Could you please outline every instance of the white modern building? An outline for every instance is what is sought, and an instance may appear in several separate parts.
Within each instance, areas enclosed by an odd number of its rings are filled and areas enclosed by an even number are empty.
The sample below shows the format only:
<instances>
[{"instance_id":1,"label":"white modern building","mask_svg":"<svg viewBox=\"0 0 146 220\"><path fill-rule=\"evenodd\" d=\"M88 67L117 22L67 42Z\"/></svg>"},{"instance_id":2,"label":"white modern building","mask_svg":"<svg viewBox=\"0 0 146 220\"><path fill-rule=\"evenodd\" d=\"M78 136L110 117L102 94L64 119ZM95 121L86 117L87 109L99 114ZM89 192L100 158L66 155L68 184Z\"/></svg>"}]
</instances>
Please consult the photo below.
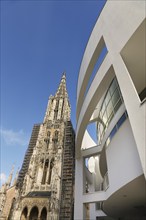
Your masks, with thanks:
<instances>
[{"instance_id":1,"label":"white modern building","mask_svg":"<svg viewBox=\"0 0 146 220\"><path fill-rule=\"evenodd\" d=\"M106 3L97 21L90 37L83 56L78 79L77 94L77 118L76 141L76 160L75 183L75 204L74 219L79 220L88 219L92 220L101 219L132 220L137 220L146 219L146 64L146 1L112 1L108 0ZM94 137L96 133L96 141Z\"/></svg>"}]
</instances>

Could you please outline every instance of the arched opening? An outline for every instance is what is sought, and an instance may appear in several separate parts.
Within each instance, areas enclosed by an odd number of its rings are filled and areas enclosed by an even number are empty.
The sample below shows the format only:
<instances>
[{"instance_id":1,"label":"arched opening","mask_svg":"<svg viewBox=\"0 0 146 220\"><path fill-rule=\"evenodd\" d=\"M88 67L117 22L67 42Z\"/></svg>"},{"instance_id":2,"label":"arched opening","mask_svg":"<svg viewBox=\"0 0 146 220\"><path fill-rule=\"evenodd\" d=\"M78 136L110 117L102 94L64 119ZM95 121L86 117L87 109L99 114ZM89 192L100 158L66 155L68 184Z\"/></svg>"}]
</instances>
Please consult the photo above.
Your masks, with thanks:
<instances>
[{"instance_id":1,"label":"arched opening","mask_svg":"<svg viewBox=\"0 0 146 220\"><path fill-rule=\"evenodd\" d=\"M16 201L15 196L12 200L11 206L8 218L8 220L11 220L12 218L13 212L15 207L15 203Z\"/></svg>"},{"instance_id":2,"label":"arched opening","mask_svg":"<svg viewBox=\"0 0 146 220\"><path fill-rule=\"evenodd\" d=\"M59 132L56 130L54 133L53 140L52 138L53 142L53 147L55 151L57 148L58 136Z\"/></svg>"},{"instance_id":3,"label":"arched opening","mask_svg":"<svg viewBox=\"0 0 146 220\"><path fill-rule=\"evenodd\" d=\"M59 133L56 129L55 134L55 139L59 140L58 139L58 133Z\"/></svg>"},{"instance_id":4,"label":"arched opening","mask_svg":"<svg viewBox=\"0 0 146 220\"><path fill-rule=\"evenodd\" d=\"M47 172L49 164L49 160L46 160L45 163L44 170L43 171L42 184L45 184L46 180Z\"/></svg>"},{"instance_id":5,"label":"arched opening","mask_svg":"<svg viewBox=\"0 0 146 220\"><path fill-rule=\"evenodd\" d=\"M49 145L50 141L50 137L51 133L50 131L47 131L47 136L44 140L44 141L46 144L46 149L48 150Z\"/></svg>"},{"instance_id":6,"label":"arched opening","mask_svg":"<svg viewBox=\"0 0 146 220\"><path fill-rule=\"evenodd\" d=\"M47 220L47 211L45 207L42 209L42 210L40 218L40 220Z\"/></svg>"},{"instance_id":7,"label":"arched opening","mask_svg":"<svg viewBox=\"0 0 146 220\"><path fill-rule=\"evenodd\" d=\"M37 220L38 218L38 208L37 207L33 207L30 213L30 215L29 220Z\"/></svg>"},{"instance_id":8,"label":"arched opening","mask_svg":"<svg viewBox=\"0 0 146 220\"><path fill-rule=\"evenodd\" d=\"M25 207L22 212L20 220L26 220L27 218L28 211L27 207Z\"/></svg>"},{"instance_id":9,"label":"arched opening","mask_svg":"<svg viewBox=\"0 0 146 220\"><path fill-rule=\"evenodd\" d=\"M50 138L51 132L49 130L47 133L48 138Z\"/></svg>"},{"instance_id":10,"label":"arched opening","mask_svg":"<svg viewBox=\"0 0 146 220\"><path fill-rule=\"evenodd\" d=\"M54 111L54 120L58 120L57 119L58 112L59 100L56 100L56 105Z\"/></svg>"},{"instance_id":11,"label":"arched opening","mask_svg":"<svg viewBox=\"0 0 146 220\"><path fill-rule=\"evenodd\" d=\"M50 167L49 174L48 183L49 185L51 181L52 171L54 163L54 159L52 159L50 163Z\"/></svg>"}]
</instances>

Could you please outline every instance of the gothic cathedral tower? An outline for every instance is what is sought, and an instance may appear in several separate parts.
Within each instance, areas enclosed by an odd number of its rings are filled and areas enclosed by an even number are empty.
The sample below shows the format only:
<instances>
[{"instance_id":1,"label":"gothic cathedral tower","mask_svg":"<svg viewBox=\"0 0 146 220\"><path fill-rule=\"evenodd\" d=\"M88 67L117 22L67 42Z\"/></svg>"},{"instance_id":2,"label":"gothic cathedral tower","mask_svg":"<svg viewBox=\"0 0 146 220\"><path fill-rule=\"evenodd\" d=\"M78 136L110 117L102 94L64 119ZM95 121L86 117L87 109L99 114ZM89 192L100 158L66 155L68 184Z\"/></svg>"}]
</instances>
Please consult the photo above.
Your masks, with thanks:
<instances>
[{"instance_id":1,"label":"gothic cathedral tower","mask_svg":"<svg viewBox=\"0 0 146 220\"><path fill-rule=\"evenodd\" d=\"M55 96L50 96L43 123L34 125L34 126L28 148L24 158L23 164L18 176L17 185L17 195L11 211L11 215L10 219L16 220L69 220L73 219L73 196L74 174L74 131L70 119L70 107L67 90L66 89L66 77L64 73Z\"/></svg>"}]
</instances>

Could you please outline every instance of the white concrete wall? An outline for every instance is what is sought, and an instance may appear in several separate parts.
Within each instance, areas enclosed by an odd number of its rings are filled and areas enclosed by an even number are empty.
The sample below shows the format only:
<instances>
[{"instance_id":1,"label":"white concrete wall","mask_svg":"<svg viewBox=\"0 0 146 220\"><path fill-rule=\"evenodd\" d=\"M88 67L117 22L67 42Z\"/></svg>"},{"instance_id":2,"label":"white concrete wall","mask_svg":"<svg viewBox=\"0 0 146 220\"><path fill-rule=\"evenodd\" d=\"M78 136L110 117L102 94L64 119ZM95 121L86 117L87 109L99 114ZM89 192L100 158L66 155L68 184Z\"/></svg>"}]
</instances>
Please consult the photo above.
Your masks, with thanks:
<instances>
[{"instance_id":1,"label":"white concrete wall","mask_svg":"<svg viewBox=\"0 0 146 220\"><path fill-rule=\"evenodd\" d=\"M140 107L140 103L141 103L136 90L129 73L121 56L120 53L123 48L145 18L145 2L131 1L121 2L123 1L108 1L97 22L93 30L86 48L81 65L78 82L77 97L77 129L76 140L77 144L76 153L76 157L80 157L80 148L85 131L88 123L93 113L96 106L100 100L106 89L109 85L115 74L116 75L124 100L126 107L130 120L130 122L134 136L144 172L146 174L145 161L145 135L143 131L145 130L145 124L144 119L145 113ZM89 78L91 74L93 69L93 65L98 57L98 50L100 51L99 45L103 43L103 38L108 50L108 53L105 59L101 65L86 95L85 100L83 98ZM111 69L113 65L114 69Z\"/></svg>"},{"instance_id":2,"label":"white concrete wall","mask_svg":"<svg viewBox=\"0 0 146 220\"><path fill-rule=\"evenodd\" d=\"M132 132L130 124L128 118L122 125L115 135L110 143L107 148L106 153L108 172L109 182L109 186L108 193L109 195L113 193L125 185L129 182L141 175L143 172L135 141Z\"/></svg>"},{"instance_id":3,"label":"white concrete wall","mask_svg":"<svg viewBox=\"0 0 146 220\"><path fill-rule=\"evenodd\" d=\"M146 159L145 140L145 115L146 103L141 103L130 74L120 54L126 44L146 17L145 10L145 1L107 1L103 10L100 15L88 41L81 65L79 74L77 90L77 118L76 141L76 163L75 186L75 219L84 219L84 203L90 202L89 203L106 200L113 193L132 180L144 173L146 176L146 170L145 163ZM101 101L112 80L116 75L124 101L124 106L127 111L129 119L122 125L115 135L107 149L106 152L109 180L109 188L104 192L98 192L83 196L85 176L82 165L83 160L82 156L81 147L84 145L87 149L90 140L87 141L88 137L86 134L86 130L90 120L96 120L97 115L93 114L96 108ZM105 58L95 76L85 97L84 96L91 75L95 64L97 60L102 47L105 43L108 53ZM91 157L91 150L88 151ZM86 157L88 157L87 150L86 151ZM100 154L101 149L97 154Z\"/></svg>"}]
</instances>

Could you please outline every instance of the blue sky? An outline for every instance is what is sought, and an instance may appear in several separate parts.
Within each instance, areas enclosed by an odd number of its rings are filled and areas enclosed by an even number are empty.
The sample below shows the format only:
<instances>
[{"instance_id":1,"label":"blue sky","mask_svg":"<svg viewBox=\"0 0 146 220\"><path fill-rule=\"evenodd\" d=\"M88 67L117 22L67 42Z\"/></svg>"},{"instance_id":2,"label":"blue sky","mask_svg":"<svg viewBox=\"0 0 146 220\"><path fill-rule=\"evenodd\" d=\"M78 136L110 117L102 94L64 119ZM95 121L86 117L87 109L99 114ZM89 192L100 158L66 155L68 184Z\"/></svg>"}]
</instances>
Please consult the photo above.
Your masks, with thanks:
<instances>
[{"instance_id":1,"label":"blue sky","mask_svg":"<svg viewBox=\"0 0 146 220\"><path fill-rule=\"evenodd\" d=\"M33 125L42 122L45 112L50 94L54 95L60 81L63 72L66 71L67 83L67 88L71 105L71 118L75 129L76 99L76 91L78 74L83 54L90 35L96 21L105 3L105 0L100 0L80 1L76 0L72 1L46 1L25 1L3 0L1 3L1 87L1 126L0 130L1 136L0 154L1 152L0 178L2 182L7 178L10 172L12 165L15 164L15 172L21 167L25 152L27 148Z\"/></svg>"}]
</instances>

